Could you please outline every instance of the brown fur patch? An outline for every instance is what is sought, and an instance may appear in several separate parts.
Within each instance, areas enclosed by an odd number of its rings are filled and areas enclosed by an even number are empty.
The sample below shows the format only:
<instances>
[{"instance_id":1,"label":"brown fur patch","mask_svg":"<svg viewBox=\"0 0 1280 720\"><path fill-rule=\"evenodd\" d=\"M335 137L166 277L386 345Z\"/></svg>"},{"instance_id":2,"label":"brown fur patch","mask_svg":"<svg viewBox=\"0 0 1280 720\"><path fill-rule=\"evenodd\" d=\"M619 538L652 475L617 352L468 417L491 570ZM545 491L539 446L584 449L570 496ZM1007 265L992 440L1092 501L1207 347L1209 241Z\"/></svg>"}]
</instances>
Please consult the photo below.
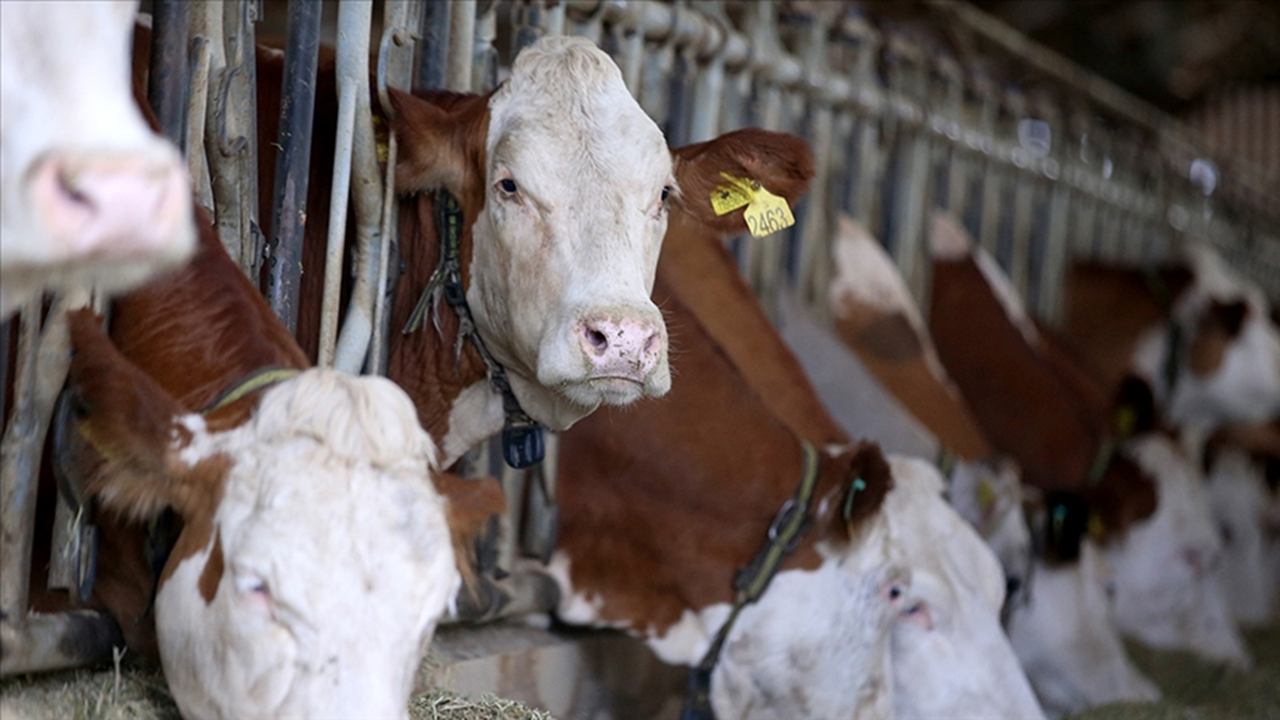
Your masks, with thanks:
<instances>
[{"instance_id":1,"label":"brown fur patch","mask_svg":"<svg viewBox=\"0 0 1280 720\"><path fill-rule=\"evenodd\" d=\"M826 513L816 519L822 536L846 541L851 539L850 532L879 512L884 500L894 483L889 465L878 445L874 443L859 443L843 452L840 458L849 461L844 480L819 501L814 504L814 510L825 504ZM843 513L852 492L850 511L847 519ZM863 487L855 489L855 484L860 481Z\"/></svg>"},{"instance_id":2,"label":"brown fur patch","mask_svg":"<svg viewBox=\"0 0 1280 720\"><path fill-rule=\"evenodd\" d=\"M224 559L221 546L220 533L217 533L215 528L213 547L200 576L198 584L199 592L207 604L211 603L217 592L224 570Z\"/></svg>"},{"instance_id":3,"label":"brown fur patch","mask_svg":"<svg viewBox=\"0 0 1280 720\"><path fill-rule=\"evenodd\" d=\"M885 362L896 363L906 362L921 356L923 352L923 347L908 319L901 312L890 315L880 315L858 329L853 338L858 348Z\"/></svg>"},{"instance_id":4,"label":"brown fur patch","mask_svg":"<svg viewBox=\"0 0 1280 720\"><path fill-rule=\"evenodd\" d=\"M747 128L731 132L709 141L690 145L674 150L674 170L679 186L673 205L720 233L740 233L747 229L741 209L717 216L709 201L714 190L727 182L720 173L759 182L767 191L784 198L792 207L807 190L814 173L814 158L808 143L796 136L753 128Z\"/></svg>"},{"instance_id":5,"label":"brown fur patch","mask_svg":"<svg viewBox=\"0 0 1280 720\"><path fill-rule=\"evenodd\" d=\"M434 487L446 500L446 517L450 530L456 565L468 590L476 593L476 579L475 568L477 563L478 545L486 540L492 518L506 512L507 504L501 485L493 478L464 478L449 472L435 472L432 478Z\"/></svg>"},{"instance_id":6,"label":"brown fur patch","mask_svg":"<svg viewBox=\"0 0 1280 720\"><path fill-rule=\"evenodd\" d=\"M1187 351L1188 366L1194 375L1201 378L1211 375L1218 370L1226 351L1236 339L1249 312L1248 305L1242 301L1224 302L1215 299L1210 302L1201 315L1197 324L1196 333Z\"/></svg>"}]
</instances>

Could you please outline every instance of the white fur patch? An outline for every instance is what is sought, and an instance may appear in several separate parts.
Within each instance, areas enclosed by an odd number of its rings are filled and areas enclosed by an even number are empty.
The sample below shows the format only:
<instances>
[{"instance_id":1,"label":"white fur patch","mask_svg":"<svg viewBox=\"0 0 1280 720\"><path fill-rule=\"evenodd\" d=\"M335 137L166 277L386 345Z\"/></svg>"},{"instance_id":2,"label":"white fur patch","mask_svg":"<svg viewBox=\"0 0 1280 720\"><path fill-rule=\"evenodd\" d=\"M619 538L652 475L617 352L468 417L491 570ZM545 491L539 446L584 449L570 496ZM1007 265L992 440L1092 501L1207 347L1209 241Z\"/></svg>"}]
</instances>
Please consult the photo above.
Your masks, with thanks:
<instances>
[{"instance_id":1,"label":"white fur patch","mask_svg":"<svg viewBox=\"0 0 1280 720\"><path fill-rule=\"evenodd\" d=\"M435 464L435 446L419 425L413 405L399 388L383 378L347 376L331 370L312 369L266 390L252 418L232 431L202 436L204 446L233 460L224 478L223 499L212 520L224 560L224 571L211 600L204 599L198 586L212 545L180 562L156 598L157 631L166 677L180 710L188 717L370 716L407 718L406 705L422 649L460 585L442 499L435 491L430 476ZM184 417L184 427L202 430L200 422Z\"/></svg>"},{"instance_id":2,"label":"white fur patch","mask_svg":"<svg viewBox=\"0 0 1280 720\"><path fill-rule=\"evenodd\" d=\"M476 444L500 432L503 426L504 416L501 397L486 379L464 388L450 408L449 419L449 428L441 443L443 453L442 466L449 467Z\"/></svg>"}]
</instances>

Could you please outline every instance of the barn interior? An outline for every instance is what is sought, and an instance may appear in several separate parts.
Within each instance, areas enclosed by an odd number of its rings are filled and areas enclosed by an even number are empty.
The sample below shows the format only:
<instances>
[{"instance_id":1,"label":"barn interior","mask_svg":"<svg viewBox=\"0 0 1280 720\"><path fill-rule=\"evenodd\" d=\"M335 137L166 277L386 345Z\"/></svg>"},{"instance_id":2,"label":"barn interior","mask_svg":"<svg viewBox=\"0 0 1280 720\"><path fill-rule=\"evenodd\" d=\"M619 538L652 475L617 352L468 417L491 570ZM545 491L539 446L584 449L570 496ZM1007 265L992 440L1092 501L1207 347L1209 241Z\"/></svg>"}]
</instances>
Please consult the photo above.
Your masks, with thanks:
<instances>
[{"instance_id":1,"label":"barn interior","mask_svg":"<svg viewBox=\"0 0 1280 720\"><path fill-rule=\"evenodd\" d=\"M795 209L796 225L764 238L743 231L727 242L739 269L771 319L793 293L818 325L833 327L826 295L836 271L831 249L841 213L859 221L894 263L912 299L927 316L932 284L928 218L934 210L949 211L999 265L1035 320L1051 328L1065 321L1064 280L1073 262L1086 260L1130 268L1155 267L1195 243L1208 244L1280 314L1280 2L1259 0L578 0L323 0L141 0L138 19L153 28L152 69L169 62L171 87L151 89L166 135L187 153L199 203L218 215L223 244L249 277L262 279L271 241L260 230L256 166L216 145L215 117L233 135L252 127L252 87L243 85L246 41L273 40L287 48L346 43L374 60L375 84L362 112L379 112L378 85L484 93L506 79L517 51L539 37L560 34L588 36L615 59L631 92L676 148L748 125L794 133L811 143L819 160L811 192ZM555 545L557 433L548 433L546 464L524 471L506 465L498 439L476 446L458 465L460 474L499 478L510 504L489 562L489 594L442 625L417 674L412 718L672 718L680 716L688 670L664 665L641 642L618 631L572 627L554 618L561 591L538 569ZM36 518L53 518L64 555L52 563L74 564L86 522L62 503L37 510L33 494L44 436L53 404L67 368L28 369L60 348L42 345L59 316L49 301L2 325L3 497L0 714L5 717L180 718L158 669L104 643L76 652L58 646L68 627L26 619L31 542L19 532L50 532ZM1280 716L1280 596L1267 624L1243 631L1253 663L1246 671L1127 639L1126 653L1164 694L1159 701L1102 704L1062 716L1084 720L1119 718L1264 718ZM345 319L347 297L325 302L331 333L321 335L317 362L355 374L386 374L390 336L385 284L367 297L367 306ZM261 288L278 314L297 320L297 302L263 283ZM360 313L374 320L357 351L346 341ZM345 277L378 272L349 251ZM231 179L245 205L224 203L219 178ZM390 255L394 223L384 219L383 249L359 258ZM392 184L394 168L379 167L378 191ZM277 180L274 215L298 209L285 206Z\"/></svg>"}]
</instances>

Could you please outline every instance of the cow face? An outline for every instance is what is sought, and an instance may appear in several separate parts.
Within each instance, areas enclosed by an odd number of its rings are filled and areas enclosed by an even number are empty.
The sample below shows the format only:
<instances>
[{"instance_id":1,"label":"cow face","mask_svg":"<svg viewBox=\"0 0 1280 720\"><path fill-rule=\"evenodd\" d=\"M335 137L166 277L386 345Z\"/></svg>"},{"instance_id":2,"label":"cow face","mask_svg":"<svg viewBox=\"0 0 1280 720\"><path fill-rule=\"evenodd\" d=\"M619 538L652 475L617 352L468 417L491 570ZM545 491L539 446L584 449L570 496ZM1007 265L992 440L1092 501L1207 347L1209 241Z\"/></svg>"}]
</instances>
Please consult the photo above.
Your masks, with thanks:
<instances>
[{"instance_id":1,"label":"cow face","mask_svg":"<svg viewBox=\"0 0 1280 720\"><path fill-rule=\"evenodd\" d=\"M1163 326L1151 329L1141 338L1132 363L1156 388L1168 417L1175 425L1208 427L1225 422L1253 422L1272 417L1280 410L1280 331L1269 316L1270 308L1260 288L1235 273L1215 251L1205 246L1188 247L1187 260L1194 280L1173 307L1173 317L1182 329L1182 338L1175 349L1177 374L1172 393L1162 374L1169 360L1169 333Z\"/></svg>"},{"instance_id":2,"label":"cow face","mask_svg":"<svg viewBox=\"0 0 1280 720\"><path fill-rule=\"evenodd\" d=\"M141 519L168 505L182 517L185 525L161 577L154 605L161 658L171 690L184 715L198 717L369 716L405 718L415 670L436 623L460 585L442 500L432 488L427 470L435 464L435 450L403 392L384 378L354 378L326 370L310 370L265 391L251 417L235 428L218 428L218 417L187 414L149 378L117 354L100 331L80 323L72 372L86 409L81 430L105 459L92 486L105 507Z\"/></svg>"},{"instance_id":3,"label":"cow face","mask_svg":"<svg viewBox=\"0 0 1280 720\"><path fill-rule=\"evenodd\" d=\"M1155 434L1138 437L1126 444L1126 452L1157 482L1158 504L1153 516L1132 526L1125 535L1108 546L1108 558L1116 572L1115 622L1120 631L1154 647L1182 647L1211 659L1247 666L1250 661L1242 639L1229 614L1216 577L1210 572L1221 554L1221 541L1201 478L1194 467L1168 438Z\"/></svg>"},{"instance_id":4,"label":"cow face","mask_svg":"<svg viewBox=\"0 0 1280 720\"><path fill-rule=\"evenodd\" d=\"M1006 590L1006 604L1012 606L1026 601L1033 552L1030 532L1022 508L1021 477L1012 461L1001 462L994 468L987 463L957 462L951 475L947 495L953 507L981 535L988 546L996 555L1005 574Z\"/></svg>"},{"instance_id":5,"label":"cow face","mask_svg":"<svg viewBox=\"0 0 1280 720\"><path fill-rule=\"evenodd\" d=\"M1007 626L1009 638L1020 662L1046 711L1054 715L1067 714L1095 705L1123 701L1154 701L1160 697L1157 688L1133 666L1110 619L1110 605L1105 589L1112 579L1103 554L1090 540L1084 540L1078 559L1069 563L1049 565L1037 561L1030 579L1029 603L1012 608Z\"/></svg>"},{"instance_id":6,"label":"cow face","mask_svg":"<svg viewBox=\"0 0 1280 720\"><path fill-rule=\"evenodd\" d=\"M1043 717L1041 710L1000 625L1000 610L1005 594L1005 581L998 562L973 529L942 498L942 480L936 469L924 461L903 457L891 457L895 485L882 510L890 526L890 541L900 547L911 574L910 586L900 599L892 640L895 711L898 718L973 717Z\"/></svg>"},{"instance_id":7,"label":"cow face","mask_svg":"<svg viewBox=\"0 0 1280 720\"><path fill-rule=\"evenodd\" d=\"M465 120L450 115L442 132L423 106L427 103L398 95L397 131L411 144L399 171L402 190L445 186L455 193L474 220L467 293L470 309L491 353L510 371L513 389L528 413L554 428L564 428L602 403L625 404L645 395L663 395L670 387L665 325L650 296L667 217L667 201L675 191L671 154L659 129L627 91L618 68L604 51L582 38L546 38L520 52L508 80L488 99L487 117L461 128Z\"/></svg>"},{"instance_id":8,"label":"cow face","mask_svg":"<svg viewBox=\"0 0 1280 720\"><path fill-rule=\"evenodd\" d=\"M3 262L0 318L9 316L20 302L48 287L62 289L96 284L102 289L115 292L138 284L157 270L185 260L194 247L189 184L177 151L150 132L134 102L130 86L129 49L136 2L57 3L0 2L0 51L6 59L0 69L0 252Z\"/></svg>"}]
</instances>

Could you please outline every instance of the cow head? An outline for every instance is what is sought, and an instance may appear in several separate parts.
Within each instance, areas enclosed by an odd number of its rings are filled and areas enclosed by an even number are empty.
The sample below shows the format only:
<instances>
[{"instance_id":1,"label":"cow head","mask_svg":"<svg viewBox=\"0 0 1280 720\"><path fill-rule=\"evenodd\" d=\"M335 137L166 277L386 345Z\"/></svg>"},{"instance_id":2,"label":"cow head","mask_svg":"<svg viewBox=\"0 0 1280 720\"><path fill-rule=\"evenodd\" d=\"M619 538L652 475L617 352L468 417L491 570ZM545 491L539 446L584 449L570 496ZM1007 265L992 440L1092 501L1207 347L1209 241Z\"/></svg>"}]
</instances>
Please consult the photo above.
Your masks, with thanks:
<instances>
[{"instance_id":1,"label":"cow head","mask_svg":"<svg viewBox=\"0 0 1280 720\"><path fill-rule=\"evenodd\" d=\"M1168 419L1179 426L1211 427L1224 422L1253 422L1274 416L1280 409L1280 330L1269 316L1270 307L1260 288L1233 271L1219 255L1209 247L1197 245L1186 248L1186 263L1194 279L1173 304L1172 317L1181 331L1179 337L1172 337L1165 324L1151 329L1142 338L1132 360L1136 369L1153 383ZM1169 388L1165 373L1170 366L1176 371L1173 388Z\"/></svg>"},{"instance_id":2,"label":"cow head","mask_svg":"<svg viewBox=\"0 0 1280 720\"><path fill-rule=\"evenodd\" d=\"M1211 571L1222 553L1221 540L1199 472L1172 441L1163 435L1147 434L1126 442L1125 452L1156 481L1158 503L1153 516L1130 527L1124 535L1108 545L1108 558L1116 572L1115 622L1121 631L1155 647L1182 647L1214 660L1246 666L1251 662L1243 641L1229 613L1216 577Z\"/></svg>"},{"instance_id":3,"label":"cow head","mask_svg":"<svg viewBox=\"0 0 1280 720\"><path fill-rule=\"evenodd\" d=\"M1033 549L1032 539L1022 507L1022 488L1016 464L1007 459L995 463L957 462L948 480L947 497L957 513L976 529L996 556L1005 573L1006 591L1005 604L1010 607L1026 601Z\"/></svg>"},{"instance_id":4,"label":"cow head","mask_svg":"<svg viewBox=\"0 0 1280 720\"><path fill-rule=\"evenodd\" d=\"M1111 610L1106 588L1112 579L1103 554L1089 539L1081 543L1077 559L1066 563L1047 564L1037 561L1030 579L1029 603L1012 608L1007 626L1008 635L1020 662L1046 711L1055 715L1072 713L1093 705L1124 701L1155 701L1160 695L1155 685L1134 667L1110 618Z\"/></svg>"},{"instance_id":5,"label":"cow head","mask_svg":"<svg viewBox=\"0 0 1280 720\"><path fill-rule=\"evenodd\" d=\"M151 132L135 104L130 87L129 49L136 2L59 3L0 2L0 50L6 59L0 67L0 252L3 262L0 318L9 316L20 302L47 287L62 289L95 284L109 292L137 285L156 271L183 261L195 246L186 169L175 149Z\"/></svg>"},{"instance_id":6,"label":"cow head","mask_svg":"<svg viewBox=\"0 0 1280 720\"><path fill-rule=\"evenodd\" d=\"M418 662L438 620L460 586L443 502L429 481L436 451L404 393L384 378L353 378L328 370L307 370L249 399L204 416L190 413L117 351L86 312L73 317L73 378L82 402L81 430L103 459L90 487L106 510L142 520L169 506L184 520L183 530L159 580L154 605L161 658L170 688L184 715L203 717L364 716L407 717L407 702ZM240 413L238 425L229 427L228 413ZM245 421L243 403L257 402Z\"/></svg>"},{"instance_id":7,"label":"cow head","mask_svg":"<svg viewBox=\"0 0 1280 720\"><path fill-rule=\"evenodd\" d=\"M927 718L947 716L984 717L1042 717L1042 713L1000 625L1000 611L1007 587L998 561L978 535L944 500L941 476L931 464L913 458L890 457L895 484L882 509L889 528L890 541L899 548L912 576L903 595L892 640L896 715L900 718Z\"/></svg>"},{"instance_id":8,"label":"cow head","mask_svg":"<svg viewBox=\"0 0 1280 720\"><path fill-rule=\"evenodd\" d=\"M398 185L405 191L446 188L459 198L473 235L469 267L464 267L467 302L488 348L510 372L513 388L527 412L553 428L564 428L602 403L625 404L645 395L663 395L670 387L666 332L660 313L649 297L666 222L668 201L677 188L670 155L661 131L631 96L611 58L586 39L546 38L520 52L507 81L489 96L486 107L467 103L457 108L396 93L395 128L406 149L398 170Z\"/></svg>"}]
</instances>

